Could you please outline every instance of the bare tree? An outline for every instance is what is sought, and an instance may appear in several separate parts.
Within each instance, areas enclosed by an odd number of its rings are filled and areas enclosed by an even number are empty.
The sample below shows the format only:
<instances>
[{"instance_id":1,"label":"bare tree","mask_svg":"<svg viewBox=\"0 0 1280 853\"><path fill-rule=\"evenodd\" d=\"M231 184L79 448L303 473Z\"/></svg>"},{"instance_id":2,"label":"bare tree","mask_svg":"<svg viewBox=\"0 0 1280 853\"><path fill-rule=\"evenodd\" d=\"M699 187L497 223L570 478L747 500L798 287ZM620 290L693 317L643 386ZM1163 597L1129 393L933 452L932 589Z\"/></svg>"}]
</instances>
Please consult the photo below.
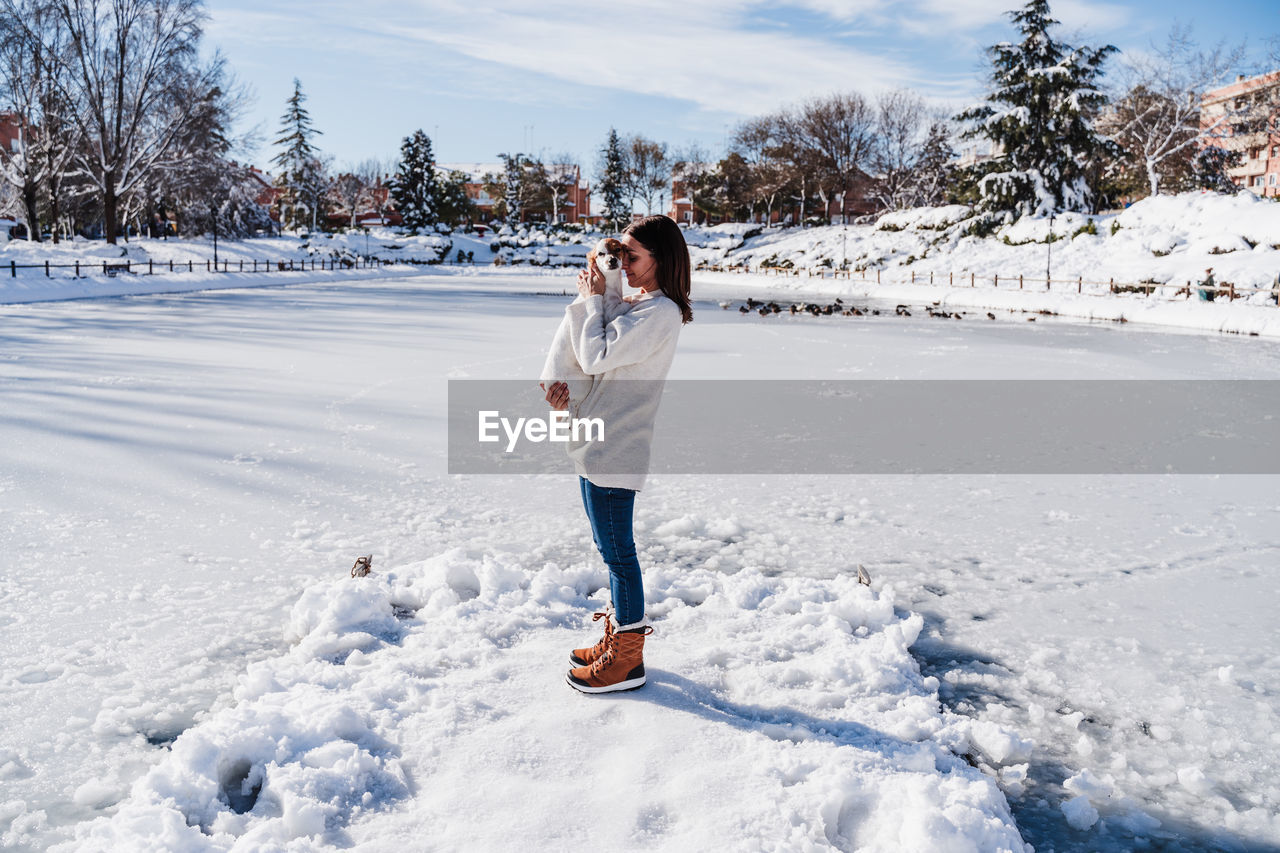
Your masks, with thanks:
<instances>
[{"instance_id":1,"label":"bare tree","mask_svg":"<svg viewBox=\"0 0 1280 853\"><path fill-rule=\"evenodd\" d=\"M362 173L360 167L352 167L335 177L331 186L331 196L336 210L347 214L350 228L357 227L357 218L362 208L372 203L377 178L376 173L372 180L367 173Z\"/></svg>"},{"instance_id":2,"label":"bare tree","mask_svg":"<svg viewBox=\"0 0 1280 853\"><path fill-rule=\"evenodd\" d=\"M1244 44L1229 48L1221 43L1206 51L1199 49L1185 25L1173 25L1163 45L1155 47L1150 54L1130 56L1122 73L1122 94L1114 98L1111 111L1100 124L1107 128L1109 137L1123 148L1144 171L1151 195L1159 194L1168 164L1180 159L1188 161L1202 139L1223 137L1236 114L1230 107L1204 124L1202 120L1201 104L1204 93L1222 83L1239 64L1244 54Z\"/></svg>"},{"instance_id":3,"label":"bare tree","mask_svg":"<svg viewBox=\"0 0 1280 853\"><path fill-rule=\"evenodd\" d=\"M672 166L672 174L674 181L678 183L694 212L694 219L698 219L697 212L707 213L713 206L709 184L714 170L709 154L697 144L692 144L674 154ZM676 198L671 201L675 206Z\"/></svg>"},{"instance_id":4,"label":"bare tree","mask_svg":"<svg viewBox=\"0 0 1280 853\"><path fill-rule=\"evenodd\" d=\"M367 205L378 215L380 221L384 220L390 194L387 181L395 171L395 164L378 158L366 158L358 163L351 172L365 184L368 189Z\"/></svg>"},{"instance_id":5,"label":"bare tree","mask_svg":"<svg viewBox=\"0 0 1280 853\"><path fill-rule=\"evenodd\" d=\"M551 221L555 223L560 221L561 209L568 204L570 190L578 185L580 173L576 158L571 153L563 152L550 157L546 169L547 178L545 190L549 198L551 211Z\"/></svg>"},{"instance_id":6,"label":"bare tree","mask_svg":"<svg viewBox=\"0 0 1280 853\"><path fill-rule=\"evenodd\" d=\"M863 96L855 91L806 101L794 114L789 115L786 125L800 161L806 164L808 173L814 180L817 191L826 208L832 195L840 200L842 222L846 221L845 200L858 175L866 164L875 142L876 112Z\"/></svg>"},{"instance_id":7,"label":"bare tree","mask_svg":"<svg viewBox=\"0 0 1280 853\"><path fill-rule=\"evenodd\" d=\"M669 183L672 172L672 163L668 157L666 144L656 142L635 134L625 142L625 162L627 173L627 186L633 202L637 199L644 200L647 214L653 214L655 198L660 203L662 195Z\"/></svg>"},{"instance_id":8,"label":"bare tree","mask_svg":"<svg viewBox=\"0 0 1280 853\"><path fill-rule=\"evenodd\" d=\"M765 206L765 223L771 222L773 208L784 192L793 184L794 170L789 167L787 151L781 132L781 118L776 115L767 115L748 120L738 127L733 140L733 149L743 157L750 171L750 183L754 201Z\"/></svg>"},{"instance_id":9,"label":"bare tree","mask_svg":"<svg viewBox=\"0 0 1280 853\"><path fill-rule=\"evenodd\" d=\"M931 117L922 97L907 89L899 89L882 94L876 101L877 124L873 148L869 159L876 176L875 190L878 202L884 207L893 210L902 209L916 204L915 192L916 170L922 155Z\"/></svg>"},{"instance_id":10,"label":"bare tree","mask_svg":"<svg viewBox=\"0 0 1280 853\"><path fill-rule=\"evenodd\" d=\"M224 63L219 56L205 66L199 63L198 49L204 13L198 0L52 0L68 38L68 70L61 87L84 143L76 158L79 168L101 192L106 239L113 244L119 232L120 199L145 183L153 170L172 164L180 156L175 142L186 132L191 116L199 114L205 101L223 96ZM16 0L0 0L9 8Z\"/></svg>"},{"instance_id":11,"label":"bare tree","mask_svg":"<svg viewBox=\"0 0 1280 853\"><path fill-rule=\"evenodd\" d=\"M52 232L57 241L58 189L78 140L69 125L69 108L60 94L59 78L65 71L66 33L54 8L47 0L5 0L0 18L0 108L10 111L18 133L18 145L12 149L0 148L0 180L14 188L20 196L29 239L39 241L41 237L39 202L42 189L50 195Z\"/></svg>"}]
</instances>

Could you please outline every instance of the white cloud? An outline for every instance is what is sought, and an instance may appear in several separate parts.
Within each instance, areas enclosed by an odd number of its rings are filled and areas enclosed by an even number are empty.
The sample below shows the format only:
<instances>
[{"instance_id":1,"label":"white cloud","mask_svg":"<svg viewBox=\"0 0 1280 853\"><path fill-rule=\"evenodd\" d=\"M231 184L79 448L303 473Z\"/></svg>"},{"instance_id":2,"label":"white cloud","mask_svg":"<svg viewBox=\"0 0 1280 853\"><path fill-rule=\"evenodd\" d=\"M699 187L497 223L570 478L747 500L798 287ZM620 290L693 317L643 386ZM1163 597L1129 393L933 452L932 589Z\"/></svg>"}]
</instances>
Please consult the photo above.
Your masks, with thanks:
<instances>
[{"instance_id":1,"label":"white cloud","mask_svg":"<svg viewBox=\"0 0 1280 853\"><path fill-rule=\"evenodd\" d=\"M853 88L870 91L922 83L912 66L845 45L825 33L750 29L744 24L764 0L662 0L615 3L606 8L573 0L555 0L534 6L522 0L419 0L411 3L367 0L356 18L349 4L319 1L304 7L281 3L272 12L217 10L209 29L214 41L252 42L262 50L302 42L320 51L348 54L360 50L381 61L389 52L408 76L423 66L440 67L445 51L483 64L475 76L489 78L486 94L492 95L492 77L502 69L516 73L513 94L540 77L649 96L681 99L706 110L744 115L757 114L812 95ZM845 19L882 8L885 0L797 0L793 5Z\"/></svg>"},{"instance_id":2,"label":"white cloud","mask_svg":"<svg viewBox=\"0 0 1280 853\"><path fill-rule=\"evenodd\" d=\"M687 5L675 2L611 4L607 12L579 13L580 3L552 2L531 9L527 4L489 0L481 6L421 0L412 7L422 12L419 23L384 23L399 36L454 51L481 61L577 83L587 83L625 92L686 100L710 110L730 110L743 115L763 112L810 95L844 89L888 88L916 82L912 67L810 34L750 31L739 26L753 4L723 0Z\"/></svg>"},{"instance_id":3,"label":"white cloud","mask_svg":"<svg viewBox=\"0 0 1280 853\"><path fill-rule=\"evenodd\" d=\"M901 18L905 25L919 29L931 28L937 31L970 32L1000 23L1012 26L1007 13L1023 6L1015 0L920 0L918 14ZM1053 0L1051 15L1062 23L1063 28L1070 30L1085 28L1096 31L1123 27L1131 20L1131 11L1117 4L1090 0Z\"/></svg>"}]
</instances>

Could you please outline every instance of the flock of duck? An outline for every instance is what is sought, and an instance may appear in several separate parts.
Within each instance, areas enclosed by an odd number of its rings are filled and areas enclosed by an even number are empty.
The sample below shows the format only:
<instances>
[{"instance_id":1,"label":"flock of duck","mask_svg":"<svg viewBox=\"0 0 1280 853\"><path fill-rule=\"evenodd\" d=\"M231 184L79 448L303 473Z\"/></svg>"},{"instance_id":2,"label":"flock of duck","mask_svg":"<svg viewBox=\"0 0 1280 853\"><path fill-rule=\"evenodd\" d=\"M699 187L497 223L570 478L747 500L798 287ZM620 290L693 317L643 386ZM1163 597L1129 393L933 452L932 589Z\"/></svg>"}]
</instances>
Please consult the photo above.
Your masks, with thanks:
<instances>
[{"instance_id":1,"label":"flock of duck","mask_svg":"<svg viewBox=\"0 0 1280 853\"><path fill-rule=\"evenodd\" d=\"M785 307L776 301L760 301L750 297L738 309L740 314L756 313L762 316L787 313L792 315L807 314L814 316L881 316L881 310L847 305L839 298L835 298L834 302L826 304L810 303L806 302L792 303ZM929 317L960 320L964 318L964 312L952 312L938 308L940 303L936 302L923 307ZM913 316L908 305L900 304L893 310L896 316ZM733 302L720 302L720 306L727 311L732 306ZM987 311L986 315L989 320L996 320L995 314ZM1039 313L1050 314L1054 312L1043 311ZM1027 319L1034 321L1034 317Z\"/></svg>"}]
</instances>

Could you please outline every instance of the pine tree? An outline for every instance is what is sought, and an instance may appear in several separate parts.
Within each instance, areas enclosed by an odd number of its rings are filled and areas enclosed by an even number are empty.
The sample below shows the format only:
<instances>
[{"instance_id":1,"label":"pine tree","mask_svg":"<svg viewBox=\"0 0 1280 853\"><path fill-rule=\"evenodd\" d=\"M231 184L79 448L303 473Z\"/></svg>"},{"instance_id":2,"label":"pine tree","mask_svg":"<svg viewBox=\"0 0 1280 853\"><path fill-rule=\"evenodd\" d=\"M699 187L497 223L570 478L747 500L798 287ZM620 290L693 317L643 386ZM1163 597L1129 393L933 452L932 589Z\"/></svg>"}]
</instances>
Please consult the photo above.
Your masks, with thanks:
<instances>
[{"instance_id":1,"label":"pine tree","mask_svg":"<svg viewBox=\"0 0 1280 853\"><path fill-rule=\"evenodd\" d=\"M601 172L598 184L602 205L602 214L610 230L616 231L626 222L630 220L630 212L627 206L626 188L627 172L622 144L615 129L611 128L607 142L601 153Z\"/></svg>"},{"instance_id":2,"label":"pine tree","mask_svg":"<svg viewBox=\"0 0 1280 853\"><path fill-rule=\"evenodd\" d=\"M431 141L422 130L418 130L402 141L400 161L397 174L390 183L390 192L403 219L403 223L415 234L434 226L439 219L439 190Z\"/></svg>"},{"instance_id":3,"label":"pine tree","mask_svg":"<svg viewBox=\"0 0 1280 853\"><path fill-rule=\"evenodd\" d=\"M517 223L521 222L524 206L524 177L523 173L524 155L517 153L513 155L503 154L498 155L504 164L503 185L507 223Z\"/></svg>"},{"instance_id":4,"label":"pine tree","mask_svg":"<svg viewBox=\"0 0 1280 853\"><path fill-rule=\"evenodd\" d=\"M298 227L309 224L314 227L318 219L317 206L308 202L308 197L314 197L316 188L318 152L313 143L314 137L322 133L313 128L309 114L303 106L306 97L302 92L300 81L295 77L293 95L288 99L286 111L282 116L280 134L273 144L283 148L271 162L280 169L275 184L284 191L279 200L282 227Z\"/></svg>"},{"instance_id":5,"label":"pine tree","mask_svg":"<svg viewBox=\"0 0 1280 853\"><path fill-rule=\"evenodd\" d=\"M439 220L455 226L472 218L475 208L466 192L466 184L469 179L466 173L455 169L445 174L439 182L438 212Z\"/></svg>"},{"instance_id":6,"label":"pine tree","mask_svg":"<svg viewBox=\"0 0 1280 853\"><path fill-rule=\"evenodd\" d=\"M1219 146L1213 145L1200 149L1192 159L1189 180L1194 187L1232 195L1236 194L1239 189L1229 174L1229 170L1242 164L1242 153L1238 150L1229 150Z\"/></svg>"},{"instance_id":7,"label":"pine tree","mask_svg":"<svg viewBox=\"0 0 1280 853\"><path fill-rule=\"evenodd\" d=\"M963 135L988 138L1001 153L979 182L982 202L988 209L1043 216L1059 210L1090 211L1095 197L1087 179L1090 163L1113 146L1094 131L1090 118L1106 100L1096 85L1104 60L1117 49L1113 46L1075 48L1051 38L1048 30L1059 22L1051 18L1048 0L1031 0L1020 10L1008 13L1024 37L1020 44L1000 43L987 49L993 65L991 80L994 88L983 103L964 112L956 119L976 123Z\"/></svg>"}]
</instances>

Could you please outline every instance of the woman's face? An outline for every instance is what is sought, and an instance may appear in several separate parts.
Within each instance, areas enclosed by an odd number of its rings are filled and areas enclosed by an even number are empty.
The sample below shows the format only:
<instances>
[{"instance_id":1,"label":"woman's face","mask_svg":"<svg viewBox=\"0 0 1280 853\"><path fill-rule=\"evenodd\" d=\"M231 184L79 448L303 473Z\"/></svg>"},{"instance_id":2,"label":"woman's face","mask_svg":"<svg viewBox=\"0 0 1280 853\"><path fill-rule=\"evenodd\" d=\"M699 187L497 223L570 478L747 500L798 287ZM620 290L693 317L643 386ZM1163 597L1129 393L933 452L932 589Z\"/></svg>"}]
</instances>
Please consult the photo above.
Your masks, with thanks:
<instances>
[{"instance_id":1,"label":"woman's face","mask_svg":"<svg viewBox=\"0 0 1280 853\"><path fill-rule=\"evenodd\" d=\"M622 266L625 273L628 285L646 291L652 290L657 287L656 272L656 262L651 253L638 241L632 235L626 234L621 237L620 241L625 247L622 259Z\"/></svg>"}]
</instances>

